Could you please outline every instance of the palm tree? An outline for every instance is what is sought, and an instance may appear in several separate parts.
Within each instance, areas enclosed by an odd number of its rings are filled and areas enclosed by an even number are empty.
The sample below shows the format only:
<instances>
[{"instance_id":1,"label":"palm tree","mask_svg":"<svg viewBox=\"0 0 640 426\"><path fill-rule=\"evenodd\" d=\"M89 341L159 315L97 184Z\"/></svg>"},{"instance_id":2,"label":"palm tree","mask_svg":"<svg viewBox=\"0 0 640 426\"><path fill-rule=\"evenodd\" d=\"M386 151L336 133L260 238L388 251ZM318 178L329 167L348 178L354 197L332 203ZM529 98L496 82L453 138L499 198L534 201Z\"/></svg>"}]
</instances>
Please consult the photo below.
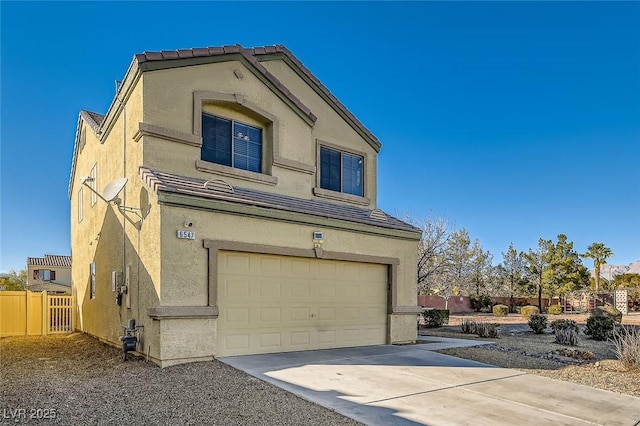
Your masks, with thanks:
<instances>
[{"instance_id":1,"label":"palm tree","mask_svg":"<svg viewBox=\"0 0 640 426\"><path fill-rule=\"evenodd\" d=\"M587 253L580 255L585 258L592 258L594 262L595 284L595 289L596 295L599 291L600 283L600 274L601 266L606 263L606 259L615 256L611 249L605 246L604 243L595 242L591 245L587 247Z\"/></svg>"}]
</instances>

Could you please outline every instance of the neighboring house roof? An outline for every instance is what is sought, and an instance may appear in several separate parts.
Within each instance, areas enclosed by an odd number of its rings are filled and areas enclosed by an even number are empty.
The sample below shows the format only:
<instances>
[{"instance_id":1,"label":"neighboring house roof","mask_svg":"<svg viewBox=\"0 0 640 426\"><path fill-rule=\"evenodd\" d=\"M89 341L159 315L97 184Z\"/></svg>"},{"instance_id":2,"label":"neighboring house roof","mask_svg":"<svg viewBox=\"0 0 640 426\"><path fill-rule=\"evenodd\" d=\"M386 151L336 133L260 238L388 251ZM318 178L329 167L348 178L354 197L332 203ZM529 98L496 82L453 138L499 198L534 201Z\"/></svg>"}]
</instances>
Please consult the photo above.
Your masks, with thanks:
<instances>
[{"instance_id":1,"label":"neighboring house roof","mask_svg":"<svg viewBox=\"0 0 640 426\"><path fill-rule=\"evenodd\" d=\"M310 200L233 186L220 179L216 179L209 181L167 173L140 167L140 173L147 184L155 192L164 192L182 194L191 196L278 210L293 212L333 219L337 219L385 228L411 232L420 233L419 229L385 213L378 209L372 210L318 200ZM211 183L204 187L207 182Z\"/></svg>"},{"instance_id":2,"label":"neighboring house roof","mask_svg":"<svg viewBox=\"0 0 640 426\"><path fill-rule=\"evenodd\" d=\"M38 266L61 267L71 267L71 256L57 255L47 255L45 254L43 258L31 257L27 257L27 266Z\"/></svg>"},{"instance_id":3,"label":"neighboring house roof","mask_svg":"<svg viewBox=\"0 0 640 426\"><path fill-rule=\"evenodd\" d=\"M57 283L51 282L38 282L27 286L28 290L36 292L40 291L57 292L70 292L71 288L70 284Z\"/></svg>"},{"instance_id":4,"label":"neighboring house roof","mask_svg":"<svg viewBox=\"0 0 640 426\"><path fill-rule=\"evenodd\" d=\"M136 54L125 76L125 81L136 64L142 72L153 68L153 64L167 65L160 68L169 68L190 65L198 65L200 61L228 55L240 56L250 68L266 80L286 99L296 107L313 124L317 119L314 113L305 105L283 84L259 62L273 58L281 58L326 101L378 152L381 147L381 143L321 82L310 70L283 45L245 48L240 45L229 46L198 48L153 52L144 52L140 54ZM105 120L117 104L114 99L107 114L103 115L83 110L80 114L73 155L68 194L70 199L74 175L79 142L80 119L84 119L96 134L101 134L103 125L109 126L113 119Z\"/></svg>"}]
</instances>

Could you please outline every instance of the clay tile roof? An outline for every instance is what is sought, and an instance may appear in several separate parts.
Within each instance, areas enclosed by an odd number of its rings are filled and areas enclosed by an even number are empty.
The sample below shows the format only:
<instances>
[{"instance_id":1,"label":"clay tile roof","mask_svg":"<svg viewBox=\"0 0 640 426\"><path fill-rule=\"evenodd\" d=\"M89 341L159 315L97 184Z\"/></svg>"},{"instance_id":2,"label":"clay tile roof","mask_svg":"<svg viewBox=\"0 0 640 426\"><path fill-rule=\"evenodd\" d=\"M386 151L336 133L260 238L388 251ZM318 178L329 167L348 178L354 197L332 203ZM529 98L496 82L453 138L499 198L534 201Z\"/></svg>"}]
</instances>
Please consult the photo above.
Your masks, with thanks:
<instances>
[{"instance_id":1,"label":"clay tile roof","mask_svg":"<svg viewBox=\"0 0 640 426\"><path fill-rule=\"evenodd\" d=\"M188 58L193 57L193 52L190 50L177 50L178 56L181 58ZM153 60L151 59L150 59L148 60Z\"/></svg>"},{"instance_id":2,"label":"clay tile roof","mask_svg":"<svg viewBox=\"0 0 640 426\"><path fill-rule=\"evenodd\" d=\"M261 47L245 48L238 44L218 47L183 49L174 51L148 52L135 55L135 59L140 63L152 61L179 59L208 56L215 56L240 53L256 70L264 75L272 84L313 122L317 121L317 116L294 95L273 75L260 63L260 56L280 53L290 60L293 65L320 90L347 119L356 128L379 150L380 144L379 140L325 87L319 79L312 74L292 52L282 45L265 46Z\"/></svg>"},{"instance_id":3,"label":"clay tile roof","mask_svg":"<svg viewBox=\"0 0 640 426\"><path fill-rule=\"evenodd\" d=\"M164 59L162 53L163 52L145 52L146 55L148 59L149 60L153 61L154 60L160 60Z\"/></svg>"},{"instance_id":4,"label":"clay tile roof","mask_svg":"<svg viewBox=\"0 0 640 426\"><path fill-rule=\"evenodd\" d=\"M267 209L301 213L313 216L359 223L379 227L415 233L419 236L421 230L377 209L372 211L364 208L334 203L322 200L308 200L284 195L269 193L251 189L228 185L227 190L221 190L214 186L205 185L206 180L166 173L141 167L140 174L148 186L155 192L162 192L182 194L190 196L253 206Z\"/></svg>"},{"instance_id":5,"label":"clay tile roof","mask_svg":"<svg viewBox=\"0 0 640 426\"><path fill-rule=\"evenodd\" d=\"M162 55L164 59L179 59L179 55L178 55L177 51L162 51Z\"/></svg>"},{"instance_id":6,"label":"clay tile roof","mask_svg":"<svg viewBox=\"0 0 640 426\"><path fill-rule=\"evenodd\" d=\"M224 49L221 47L208 47L209 51L212 56L224 54Z\"/></svg>"},{"instance_id":7,"label":"clay tile roof","mask_svg":"<svg viewBox=\"0 0 640 426\"><path fill-rule=\"evenodd\" d=\"M71 267L71 256L57 255L44 255L44 258L28 257L27 260L27 265L32 266L38 266L61 267Z\"/></svg>"},{"instance_id":8,"label":"clay tile roof","mask_svg":"<svg viewBox=\"0 0 640 426\"><path fill-rule=\"evenodd\" d=\"M209 56L209 49L207 48L195 48L191 50L193 50L194 56Z\"/></svg>"}]
</instances>

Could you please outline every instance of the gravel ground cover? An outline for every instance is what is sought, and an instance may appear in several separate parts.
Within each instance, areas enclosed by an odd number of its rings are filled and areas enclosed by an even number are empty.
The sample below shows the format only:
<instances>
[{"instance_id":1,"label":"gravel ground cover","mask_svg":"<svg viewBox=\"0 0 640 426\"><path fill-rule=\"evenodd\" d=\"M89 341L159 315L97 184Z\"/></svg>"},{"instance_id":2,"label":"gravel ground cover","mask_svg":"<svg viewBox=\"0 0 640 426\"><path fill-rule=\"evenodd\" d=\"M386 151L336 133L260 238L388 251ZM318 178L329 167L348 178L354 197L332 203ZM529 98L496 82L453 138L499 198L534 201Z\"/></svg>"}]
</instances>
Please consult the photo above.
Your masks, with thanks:
<instances>
[{"instance_id":1,"label":"gravel ground cover","mask_svg":"<svg viewBox=\"0 0 640 426\"><path fill-rule=\"evenodd\" d=\"M496 344L474 347L446 349L437 352L507 368L514 368L529 373L629 395L640 397L640 371L625 371L616 359L613 344L609 342L594 341L581 332L578 346L574 347L565 346L554 343L554 336L549 329L546 334L536 335L531 331L525 321L518 317L512 316L501 318L489 316L479 316L472 319L488 322L501 322L499 329L500 337L496 339L481 339L474 335L462 334L458 325L453 325L432 329L422 330L420 334L446 337L494 341ZM454 324L460 324L461 319L470 319L470 316L452 318ZM585 324L574 316L566 318L576 319L582 330Z\"/></svg>"},{"instance_id":2,"label":"gravel ground cover","mask_svg":"<svg viewBox=\"0 0 640 426\"><path fill-rule=\"evenodd\" d=\"M186 364L163 369L130 355L128 362L121 362L121 350L102 343L86 334L75 333L67 336L53 336L13 337L0 339L0 422L14 422L74 425L101 424L156 425L328 425L359 425L360 423L290 393L217 361Z\"/></svg>"}]
</instances>

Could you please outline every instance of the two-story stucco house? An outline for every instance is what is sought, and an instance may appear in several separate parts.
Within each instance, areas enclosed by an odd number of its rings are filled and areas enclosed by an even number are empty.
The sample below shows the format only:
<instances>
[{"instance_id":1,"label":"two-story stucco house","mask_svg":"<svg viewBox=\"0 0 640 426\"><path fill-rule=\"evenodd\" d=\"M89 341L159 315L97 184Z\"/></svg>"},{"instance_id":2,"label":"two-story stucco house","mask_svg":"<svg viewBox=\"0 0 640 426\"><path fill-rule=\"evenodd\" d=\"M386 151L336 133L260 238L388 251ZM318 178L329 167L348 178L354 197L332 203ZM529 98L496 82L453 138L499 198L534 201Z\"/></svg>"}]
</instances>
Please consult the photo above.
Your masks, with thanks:
<instances>
[{"instance_id":1,"label":"two-story stucco house","mask_svg":"<svg viewBox=\"0 0 640 426\"><path fill-rule=\"evenodd\" d=\"M416 341L416 249L421 231L377 209L376 167L380 141L284 46L246 48L234 46L143 53L135 56L106 115L82 111L78 121L70 185L73 286L78 302L80 329L117 345L122 325L133 317L140 326L138 351L162 366L225 356Z\"/></svg>"},{"instance_id":2,"label":"two-story stucco house","mask_svg":"<svg viewBox=\"0 0 640 426\"><path fill-rule=\"evenodd\" d=\"M51 255L45 254L44 257L28 257L26 262L27 266L27 277L26 288L31 291L37 292L44 291L51 293L71 293L71 275L72 265L71 256L61 255Z\"/></svg>"}]
</instances>

